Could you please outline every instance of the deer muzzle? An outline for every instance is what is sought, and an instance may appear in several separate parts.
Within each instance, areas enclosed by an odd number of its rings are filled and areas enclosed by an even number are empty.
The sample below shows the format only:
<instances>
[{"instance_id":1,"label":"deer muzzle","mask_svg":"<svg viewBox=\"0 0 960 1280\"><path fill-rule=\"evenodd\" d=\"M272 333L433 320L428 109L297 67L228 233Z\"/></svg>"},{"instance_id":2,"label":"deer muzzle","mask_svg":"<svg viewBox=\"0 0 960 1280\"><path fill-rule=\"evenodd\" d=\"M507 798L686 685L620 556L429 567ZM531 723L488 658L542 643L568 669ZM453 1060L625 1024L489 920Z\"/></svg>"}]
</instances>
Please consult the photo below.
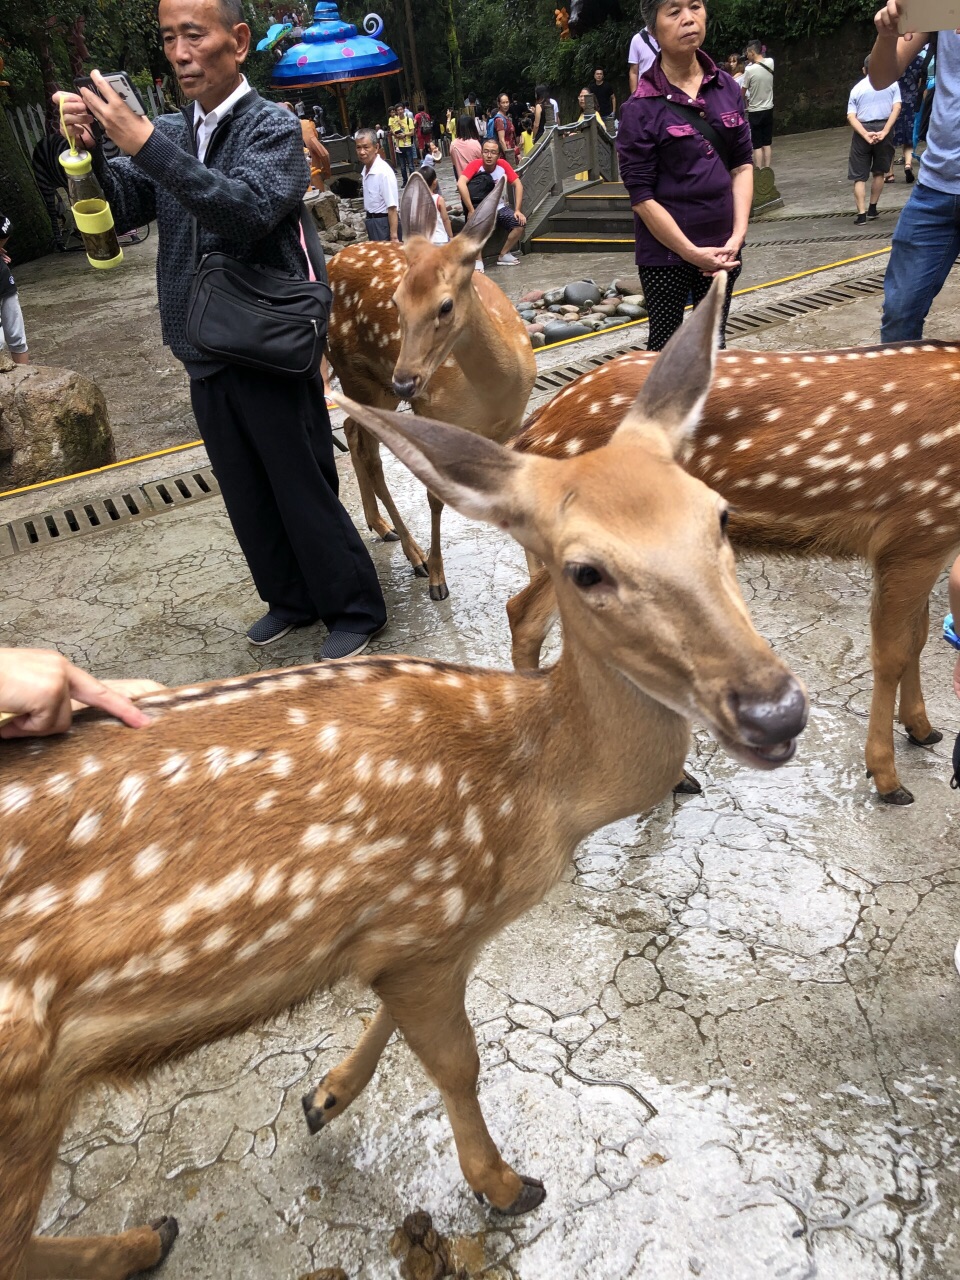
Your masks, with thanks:
<instances>
[{"instance_id":1,"label":"deer muzzle","mask_svg":"<svg viewBox=\"0 0 960 1280\"><path fill-rule=\"evenodd\" d=\"M421 380L419 375L395 374L392 380L393 393L402 400L412 401L419 389Z\"/></svg>"},{"instance_id":2,"label":"deer muzzle","mask_svg":"<svg viewBox=\"0 0 960 1280\"><path fill-rule=\"evenodd\" d=\"M804 687L790 674L774 697L731 692L728 702L737 727L737 737L741 755L757 768L774 768L789 761L796 752L796 739L806 725L808 714L808 700Z\"/></svg>"}]
</instances>

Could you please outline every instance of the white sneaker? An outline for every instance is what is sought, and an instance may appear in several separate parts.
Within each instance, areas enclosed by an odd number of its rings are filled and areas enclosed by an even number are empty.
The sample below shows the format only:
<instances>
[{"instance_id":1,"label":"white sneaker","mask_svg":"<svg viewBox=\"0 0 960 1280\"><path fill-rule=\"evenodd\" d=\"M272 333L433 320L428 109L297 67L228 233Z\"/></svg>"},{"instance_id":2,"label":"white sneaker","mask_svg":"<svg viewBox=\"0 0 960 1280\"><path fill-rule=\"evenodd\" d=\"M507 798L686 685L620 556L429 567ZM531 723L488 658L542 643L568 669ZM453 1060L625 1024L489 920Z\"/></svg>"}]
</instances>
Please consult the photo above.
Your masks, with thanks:
<instances>
[{"instance_id":1,"label":"white sneaker","mask_svg":"<svg viewBox=\"0 0 960 1280\"><path fill-rule=\"evenodd\" d=\"M478 258L475 265L475 271L482 273L485 273L485 268L482 259Z\"/></svg>"},{"instance_id":2,"label":"white sneaker","mask_svg":"<svg viewBox=\"0 0 960 1280\"><path fill-rule=\"evenodd\" d=\"M508 253L497 258L497 265L507 265L511 266L515 265L519 265L519 259L511 253Z\"/></svg>"}]
</instances>

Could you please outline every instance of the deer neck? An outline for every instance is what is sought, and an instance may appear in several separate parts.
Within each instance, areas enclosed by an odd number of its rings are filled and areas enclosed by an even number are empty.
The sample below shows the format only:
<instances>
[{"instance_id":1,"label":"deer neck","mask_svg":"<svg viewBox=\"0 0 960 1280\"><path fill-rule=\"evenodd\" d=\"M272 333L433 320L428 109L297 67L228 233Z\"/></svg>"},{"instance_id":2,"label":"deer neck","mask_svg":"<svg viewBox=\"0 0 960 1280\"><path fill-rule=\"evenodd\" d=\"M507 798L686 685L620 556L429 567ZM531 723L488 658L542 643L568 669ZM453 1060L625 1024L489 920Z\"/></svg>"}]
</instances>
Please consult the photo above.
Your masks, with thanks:
<instances>
[{"instance_id":1,"label":"deer neck","mask_svg":"<svg viewBox=\"0 0 960 1280\"><path fill-rule=\"evenodd\" d=\"M503 330L487 309L472 282L468 287L467 314L451 349L451 353L466 379L482 398L481 403L489 403L491 399L513 399L512 378L518 367L515 344L510 334L505 338Z\"/></svg>"},{"instance_id":2,"label":"deer neck","mask_svg":"<svg viewBox=\"0 0 960 1280\"><path fill-rule=\"evenodd\" d=\"M542 731L541 764L547 778L564 780L558 791L558 807L571 836L577 841L609 822L644 811L661 800L680 778L691 732L688 720L643 692L615 669L567 645L559 662L546 677L550 692Z\"/></svg>"}]
</instances>

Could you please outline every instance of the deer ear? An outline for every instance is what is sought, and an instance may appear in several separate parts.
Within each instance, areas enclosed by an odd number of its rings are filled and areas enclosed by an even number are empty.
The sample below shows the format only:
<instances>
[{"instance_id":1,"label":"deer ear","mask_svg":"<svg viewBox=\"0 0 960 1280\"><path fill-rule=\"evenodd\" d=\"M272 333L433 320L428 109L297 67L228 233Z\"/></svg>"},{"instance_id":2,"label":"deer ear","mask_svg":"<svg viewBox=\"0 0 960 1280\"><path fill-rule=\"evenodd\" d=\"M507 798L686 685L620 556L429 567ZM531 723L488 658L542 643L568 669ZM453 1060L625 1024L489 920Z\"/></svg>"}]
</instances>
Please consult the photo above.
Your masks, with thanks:
<instances>
[{"instance_id":1,"label":"deer ear","mask_svg":"<svg viewBox=\"0 0 960 1280\"><path fill-rule=\"evenodd\" d=\"M460 235L455 238L456 242L462 246L464 258L477 259L496 225L496 216L506 179L500 178L494 187L475 209L467 221Z\"/></svg>"},{"instance_id":2,"label":"deer ear","mask_svg":"<svg viewBox=\"0 0 960 1280\"><path fill-rule=\"evenodd\" d=\"M409 179L401 197L400 210L400 219L405 237L420 236L430 240L434 233L438 218L437 208L427 183L419 173L414 172Z\"/></svg>"},{"instance_id":3,"label":"deer ear","mask_svg":"<svg viewBox=\"0 0 960 1280\"><path fill-rule=\"evenodd\" d=\"M381 441L438 497L465 516L498 525L520 538L529 513L520 479L532 463L543 461L517 454L490 440L455 426L408 413L399 413L361 405L337 394L335 398L349 416Z\"/></svg>"},{"instance_id":4,"label":"deer ear","mask_svg":"<svg viewBox=\"0 0 960 1280\"><path fill-rule=\"evenodd\" d=\"M634 404L616 432L623 435L633 432L649 435L651 427L660 429L667 437L674 454L695 435L713 378L727 285L727 272L719 272L707 295L667 343L639 392Z\"/></svg>"}]
</instances>

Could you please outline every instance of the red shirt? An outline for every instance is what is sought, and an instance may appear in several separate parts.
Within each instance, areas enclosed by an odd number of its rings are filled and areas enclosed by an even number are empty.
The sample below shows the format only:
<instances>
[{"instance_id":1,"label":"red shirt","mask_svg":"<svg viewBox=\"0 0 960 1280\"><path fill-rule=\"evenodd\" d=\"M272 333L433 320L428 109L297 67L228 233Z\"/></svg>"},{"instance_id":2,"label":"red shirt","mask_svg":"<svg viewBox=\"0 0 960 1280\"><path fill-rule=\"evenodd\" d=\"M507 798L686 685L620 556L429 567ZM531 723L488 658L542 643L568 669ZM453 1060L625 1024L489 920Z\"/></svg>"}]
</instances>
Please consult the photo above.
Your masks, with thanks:
<instances>
[{"instance_id":1,"label":"red shirt","mask_svg":"<svg viewBox=\"0 0 960 1280\"><path fill-rule=\"evenodd\" d=\"M511 185L518 180L518 175L510 164L501 157L490 174L495 184L502 177L506 177L505 191L507 185ZM482 158L472 162L465 167L461 176L467 183L484 168ZM497 208L503 207L507 202L502 194Z\"/></svg>"}]
</instances>

